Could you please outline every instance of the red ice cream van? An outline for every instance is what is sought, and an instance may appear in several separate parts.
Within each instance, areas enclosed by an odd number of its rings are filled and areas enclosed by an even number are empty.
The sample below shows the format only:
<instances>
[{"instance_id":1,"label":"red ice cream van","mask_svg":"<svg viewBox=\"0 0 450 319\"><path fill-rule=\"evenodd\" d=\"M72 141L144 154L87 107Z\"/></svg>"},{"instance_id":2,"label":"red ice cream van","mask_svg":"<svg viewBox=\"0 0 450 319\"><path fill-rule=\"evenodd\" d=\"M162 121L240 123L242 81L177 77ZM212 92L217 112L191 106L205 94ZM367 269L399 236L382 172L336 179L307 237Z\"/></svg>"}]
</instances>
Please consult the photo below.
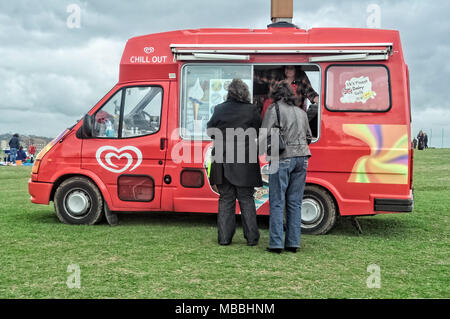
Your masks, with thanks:
<instances>
[{"instance_id":1,"label":"red ice cream van","mask_svg":"<svg viewBox=\"0 0 450 319\"><path fill-rule=\"evenodd\" d=\"M227 86L233 78L240 78L249 86L253 103L261 107L268 96L271 83L281 79L285 65L294 66L297 73L307 80L319 97L314 102L307 100L305 104L314 138L310 146L312 156L309 164L302 210L302 232L324 235L332 228L338 216L357 216L412 211L413 205L411 122L408 67L405 63L398 31L370 29L338 28L320 28L305 30L276 23L265 29L206 29L177 31L147 35L128 39L120 64L119 82L77 124L63 132L40 152L33 167L29 187L32 203L48 205L53 200L58 219L67 224L96 224L105 213L110 217L123 212L182 212L217 213L218 197L207 180L207 165L212 142L206 133L206 125L216 106L227 98ZM267 163L261 158L264 186L255 190L255 200L258 214L269 215Z\"/></svg>"}]
</instances>

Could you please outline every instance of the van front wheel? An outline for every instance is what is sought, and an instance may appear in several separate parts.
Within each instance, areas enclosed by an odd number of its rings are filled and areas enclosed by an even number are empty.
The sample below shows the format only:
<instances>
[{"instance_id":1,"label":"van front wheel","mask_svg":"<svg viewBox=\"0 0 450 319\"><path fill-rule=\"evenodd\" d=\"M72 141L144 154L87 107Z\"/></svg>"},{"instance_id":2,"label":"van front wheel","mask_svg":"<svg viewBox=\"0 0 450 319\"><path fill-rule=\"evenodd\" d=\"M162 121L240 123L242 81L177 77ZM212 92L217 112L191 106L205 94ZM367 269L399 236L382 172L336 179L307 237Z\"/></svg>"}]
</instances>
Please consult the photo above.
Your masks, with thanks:
<instances>
[{"instance_id":1,"label":"van front wheel","mask_svg":"<svg viewBox=\"0 0 450 319\"><path fill-rule=\"evenodd\" d=\"M103 200L100 192L95 184L85 177L73 177L63 182L56 190L54 198L54 204L57 217L62 222L67 224L92 225L100 221L103 215Z\"/></svg>"},{"instance_id":2,"label":"van front wheel","mask_svg":"<svg viewBox=\"0 0 450 319\"><path fill-rule=\"evenodd\" d=\"M306 185L302 205L302 233L319 235L328 233L332 229L335 224L337 216L337 209L334 201L331 195L324 189L315 185Z\"/></svg>"}]
</instances>

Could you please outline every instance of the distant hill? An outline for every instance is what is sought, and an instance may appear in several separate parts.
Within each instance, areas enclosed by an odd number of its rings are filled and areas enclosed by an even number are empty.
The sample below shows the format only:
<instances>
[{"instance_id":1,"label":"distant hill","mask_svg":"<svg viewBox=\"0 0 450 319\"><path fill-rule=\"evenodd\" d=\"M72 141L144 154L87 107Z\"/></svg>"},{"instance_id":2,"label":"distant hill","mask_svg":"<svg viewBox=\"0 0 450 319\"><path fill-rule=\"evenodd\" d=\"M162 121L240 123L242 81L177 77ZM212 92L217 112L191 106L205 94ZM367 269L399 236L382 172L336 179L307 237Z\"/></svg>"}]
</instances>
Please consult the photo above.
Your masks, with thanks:
<instances>
[{"instance_id":1,"label":"distant hill","mask_svg":"<svg viewBox=\"0 0 450 319\"><path fill-rule=\"evenodd\" d=\"M51 140L54 138L50 137L47 137L34 135L30 135L22 134L18 133L21 139L22 137L27 138L31 138L46 139ZM11 138L13 134L7 133L2 133L4 134L0 134L0 140L9 139Z\"/></svg>"}]
</instances>

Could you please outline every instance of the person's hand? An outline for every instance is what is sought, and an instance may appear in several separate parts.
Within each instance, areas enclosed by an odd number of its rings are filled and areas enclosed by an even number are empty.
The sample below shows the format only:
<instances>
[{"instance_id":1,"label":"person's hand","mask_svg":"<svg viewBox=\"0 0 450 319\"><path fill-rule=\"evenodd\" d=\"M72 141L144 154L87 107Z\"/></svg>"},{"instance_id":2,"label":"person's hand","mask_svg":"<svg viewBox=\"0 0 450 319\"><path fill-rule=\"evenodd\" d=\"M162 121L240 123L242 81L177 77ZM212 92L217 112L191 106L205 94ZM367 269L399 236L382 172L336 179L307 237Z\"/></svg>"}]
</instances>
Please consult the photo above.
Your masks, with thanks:
<instances>
[{"instance_id":1,"label":"person's hand","mask_svg":"<svg viewBox=\"0 0 450 319\"><path fill-rule=\"evenodd\" d=\"M313 101L315 103L313 104L318 104L319 102L319 96L316 96Z\"/></svg>"}]
</instances>

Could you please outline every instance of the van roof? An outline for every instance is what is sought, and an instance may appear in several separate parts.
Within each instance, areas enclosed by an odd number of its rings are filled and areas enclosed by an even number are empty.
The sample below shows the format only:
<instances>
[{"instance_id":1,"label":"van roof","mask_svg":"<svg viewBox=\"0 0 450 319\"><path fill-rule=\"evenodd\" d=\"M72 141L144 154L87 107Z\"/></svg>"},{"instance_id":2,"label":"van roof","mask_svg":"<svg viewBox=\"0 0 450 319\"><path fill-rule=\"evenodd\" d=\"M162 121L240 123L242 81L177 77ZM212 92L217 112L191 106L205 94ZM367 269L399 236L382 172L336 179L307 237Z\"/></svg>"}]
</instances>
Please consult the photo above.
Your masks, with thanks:
<instances>
[{"instance_id":1,"label":"van roof","mask_svg":"<svg viewBox=\"0 0 450 319\"><path fill-rule=\"evenodd\" d=\"M300 52L308 54L320 55L325 48L327 52L345 51L350 48L354 50L382 49L382 47L390 46L390 54L397 56L403 63L403 54L400 41L399 32L395 30L367 29L359 28L314 28L309 30L299 29L294 27L284 28L270 27L266 29L200 29L182 30L144 35L131 38L127 41L120 64L119 83L159 79L175 79L180 62L178 54L182 52L228 52L233 50L250 54L258 52L272 54L276 53L275 49L284 49L285 53Z\"/></svg>"}]
</instances>

